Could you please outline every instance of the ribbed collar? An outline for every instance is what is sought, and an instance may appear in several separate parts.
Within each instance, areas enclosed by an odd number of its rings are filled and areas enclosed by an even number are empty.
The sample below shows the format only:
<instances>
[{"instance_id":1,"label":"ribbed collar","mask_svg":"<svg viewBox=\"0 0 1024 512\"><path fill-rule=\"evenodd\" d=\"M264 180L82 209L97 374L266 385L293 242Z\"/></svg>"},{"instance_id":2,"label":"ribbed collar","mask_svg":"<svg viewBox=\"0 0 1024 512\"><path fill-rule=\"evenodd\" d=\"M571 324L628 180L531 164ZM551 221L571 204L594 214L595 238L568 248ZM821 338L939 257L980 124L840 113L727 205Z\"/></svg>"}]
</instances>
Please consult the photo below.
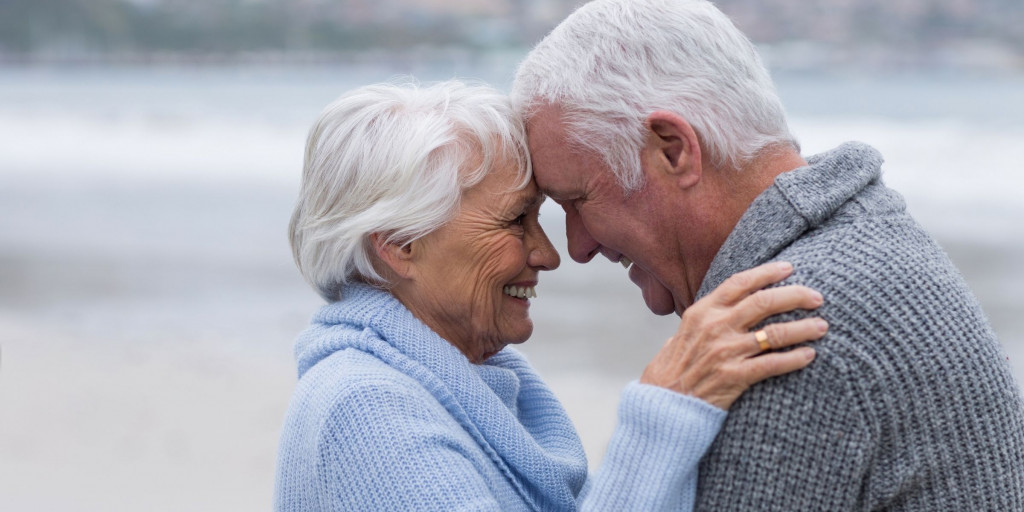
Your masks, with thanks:
<instances>
[{"instance_id":1,"label":"ribbed collar","mask_svg":"<svg viewBox=\"0 0 1024 512\"><path fill-rule=\"evenodd\" d=\"M731 275L769 261L804 233L820 225L829 219L848 201L870 184L880 180L883 158L878 151L862 142L848 142L833 150L810 157L807 165L779 175L771 186L755 199L735 227L715 257L697 295L698 299L709 293Z\"/></svg>"},{"instance_id":2,"label":"ribbed collar","mask_svg":"<svg viewBox=\"0 0 1024 512\"><path fill-rule=\"evenodd\" d=\"M474 365L456 348L426 326L388 292L364 285L353 285L345 288L343 300L324 306L313 318L312 326L299 337L295 349L300 377L316 363L338 350L353 349L371 354L398 371L414 379L433 395L477 442L535 510L565 510L574 508L575 498L586 480L587 464L581 443L563 407L520 354L507 347L481 365Z\"/></svg>"}]
</instances>

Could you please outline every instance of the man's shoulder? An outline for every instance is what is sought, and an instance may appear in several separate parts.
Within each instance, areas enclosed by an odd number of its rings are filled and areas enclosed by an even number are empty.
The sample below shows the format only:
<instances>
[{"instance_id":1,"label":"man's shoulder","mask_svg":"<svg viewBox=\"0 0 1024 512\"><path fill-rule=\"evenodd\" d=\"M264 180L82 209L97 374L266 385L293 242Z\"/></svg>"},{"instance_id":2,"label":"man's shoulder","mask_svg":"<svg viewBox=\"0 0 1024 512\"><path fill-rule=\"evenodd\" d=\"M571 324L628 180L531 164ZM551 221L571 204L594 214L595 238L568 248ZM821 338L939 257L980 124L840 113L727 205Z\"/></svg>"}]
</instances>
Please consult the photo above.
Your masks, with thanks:
<instances>
[{"instance_id":1,"label":"man's shoulder","mask_svg":"<svg viewBox=\"0 0 1024 512\"><path fill-rule=\"evenodd\" d=\"M929 385L942 390L952 385L945 377L951 367L969 362L982 372L977 380L1005 379L1008 365L980 304L947 254L913 219L903 213L890 216L870 216L830 223L809 233L782 251L776 259L792 262L796 271L784 284L800 284L820 291L826 299L824 305L811 314L824 317L831 326L825 338L815 343L820 358L809 369L777 381L801 388L814 381L816 386L868 395L875 401L882 395L907 398L919 386ZM967 389L948 390L955 395ZM773 320L787 320L785 314Z\"/></svg>"},{"instance_id":2,"label":"man's shoulder","mask_svg":"<svg viewBox=\"0 0 1024 512\"><path fill-rule=\"evenodd\" d=\"M935 239L906 211L897 209L870 210L870 206L852 200L841 212L819 225L803 233L783 249L780 256L805 259L810 262L816 260L815 255L828 262L854 268L869 268L885 262L896 265L907 264L922 257L940 260L943 265L953 266ZM845 262L844 257L851 257Z\"/></svg>"},{"instance_id":3,"label":"man's shoulder","mask_svg":"<svg viewBox=\"0 0 1024 512\"><path fill-rule=\"evenodd\" d=\"M721 433L702 464L698 510L766 510L884 508L885 503L948 498L970 510L981 498L970 475L991 474L1002 483L992 489L1016 500L1024 497L1024 451L1024 404L1006 359L979 304L944 251L905 213L838 216L803 235L774 258L792 262L796 271L785 284L804 284L823 293L826 303L816 311L781 315L771 322L812 314L827 319L831 327L826 337L814 343L818 356L808 368L754 385L731 409ZM771 468L772 480L757 479L757 473Z\"/></svg>"},{"instance_id":4,"label":"man's shoulder","mask_svg":"<svg viewBox=\"0 0 1024 512\"><path fill-rule=\"evenodd\" d=\"M850 295L850 299L875 300L882 306L892 305L892 301L911 304L934 299L937 293L954 294L958 300L967 302L977 309L977 302L956 266L936 240L905 212L890 212L886 214L838 216L815 229L809 230L782 250L774 259L792 262L795 268L794 276L787 282L807 285L835 298ZM888 307L877 313L892 312Z\"/></svg>"}]
</instances>

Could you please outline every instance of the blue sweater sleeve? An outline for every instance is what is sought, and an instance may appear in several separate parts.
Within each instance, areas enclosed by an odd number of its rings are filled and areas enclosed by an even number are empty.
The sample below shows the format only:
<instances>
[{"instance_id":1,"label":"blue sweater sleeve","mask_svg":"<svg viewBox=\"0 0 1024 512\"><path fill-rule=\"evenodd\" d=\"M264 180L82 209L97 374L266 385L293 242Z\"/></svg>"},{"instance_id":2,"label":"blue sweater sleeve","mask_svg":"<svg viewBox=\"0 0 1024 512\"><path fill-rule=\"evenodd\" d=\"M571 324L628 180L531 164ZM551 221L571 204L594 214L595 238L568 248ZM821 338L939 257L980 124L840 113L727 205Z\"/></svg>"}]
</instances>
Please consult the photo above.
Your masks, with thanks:
<instances>
[{"instance_id":1,"label":"blue sweater sleeve","mask_svg":"<svg viewBox=\"0 0 1024 512\"><path fill-rule=\"evenodd\" d=\"M601 465L588 482L580 508L585 511L689 511L693 509L696 491L698 463L712 443L726 417L726 412L698 399L634 381L624 389L619 407L619 421Z\"/></svg>"}]
</instances>

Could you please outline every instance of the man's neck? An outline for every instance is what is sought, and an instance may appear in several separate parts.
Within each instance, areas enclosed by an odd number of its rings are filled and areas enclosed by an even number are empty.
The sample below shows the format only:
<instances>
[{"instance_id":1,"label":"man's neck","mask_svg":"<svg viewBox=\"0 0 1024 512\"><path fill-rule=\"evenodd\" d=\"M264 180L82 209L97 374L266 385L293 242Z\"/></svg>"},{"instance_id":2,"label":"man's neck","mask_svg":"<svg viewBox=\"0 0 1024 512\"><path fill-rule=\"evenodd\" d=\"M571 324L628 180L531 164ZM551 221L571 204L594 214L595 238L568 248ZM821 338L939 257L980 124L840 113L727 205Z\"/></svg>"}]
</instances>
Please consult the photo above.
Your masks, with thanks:
<instances>
[{"instance_id":1,"label":"man's neck","mask_svg":"<svg viewBox=\"0 0 1024 512\"><path fill-rule=\"evenodd\" d=\"M745 203L744 211L754 199L772 185L776 177L781 174L808 165L798 151L788 145L779 147L768 149L747 164L738 172L732 174L742 183L742 192L738 196L743 198Z\"/></svg>"},{"instance_id":2,"label":"man's neck","mask_svg":"<svg viewBox=\"0 0 1024 512\"><path fill-rule=\"evenodd\" d=\"M778 175L808 165L795 149L785 145L785 147L764 152L741 169L715 169L710 173L704 173L708 177L712 177L714 191L705 197L698 209L700 210L698 224L704 226L702 247L706 248L704 254L696 253L687 266L690 275L687 279L691 299L694 298L703 279L718 251L752 203L758 196L771 186ZM677 310L681 311L681 307L689 304L677 304ZM675 297L685 297L685 294L679 294Z\"/></svg>"}]
</instances>

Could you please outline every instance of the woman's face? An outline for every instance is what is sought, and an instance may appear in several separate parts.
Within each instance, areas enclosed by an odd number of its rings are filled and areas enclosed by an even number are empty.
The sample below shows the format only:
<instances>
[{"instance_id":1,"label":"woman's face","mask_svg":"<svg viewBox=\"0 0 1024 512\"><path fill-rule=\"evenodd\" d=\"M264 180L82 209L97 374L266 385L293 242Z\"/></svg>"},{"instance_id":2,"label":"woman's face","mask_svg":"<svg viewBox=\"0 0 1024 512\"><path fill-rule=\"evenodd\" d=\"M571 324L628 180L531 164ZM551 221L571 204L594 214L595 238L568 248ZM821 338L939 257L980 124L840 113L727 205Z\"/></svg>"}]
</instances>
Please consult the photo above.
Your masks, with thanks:
<instances>
[{"instance_id":1,"label":"woman's face","mask_svg":"<svg viewBox=\"0 0 1024 512\"><path fill-rule=\"evenodd\" d=\"M539 224L539 208L544 199L533 182L521 190L512 190L519 179L513 163L509 160L493 170L480 183L464 192L457 217L439 229L415 242L412 280L403 301L418 318L459 349L474 363L480 363L509 344L523 342L531 335L533 327L529 314L530 299L538 282L539 271L556 269L560 262L559 256Z\"/></svg>"}]
</instances>

